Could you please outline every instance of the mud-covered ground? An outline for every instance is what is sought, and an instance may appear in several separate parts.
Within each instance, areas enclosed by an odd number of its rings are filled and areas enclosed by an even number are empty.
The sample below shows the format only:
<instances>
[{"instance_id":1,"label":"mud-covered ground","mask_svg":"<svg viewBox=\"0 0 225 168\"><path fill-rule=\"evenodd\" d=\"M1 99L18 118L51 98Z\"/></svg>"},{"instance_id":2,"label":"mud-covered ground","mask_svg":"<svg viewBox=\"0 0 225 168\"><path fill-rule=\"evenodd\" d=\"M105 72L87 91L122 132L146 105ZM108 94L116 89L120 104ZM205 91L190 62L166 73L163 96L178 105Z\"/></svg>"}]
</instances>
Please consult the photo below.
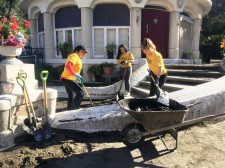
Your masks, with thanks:
<instances>
[{"instance_id":1,"label":"mud-covered ground","mask_svg":"<svg viewBox=\"0 0 225 168\"><path fill-rule=\"evenodd\" d=\"M213 168L217 167L221 168L225 167L225 119L216 119L193 126L180 129L179 134L178 149L172 152L166 149L157 137L148 137L142 145L136 149L128 148L121 142L120 133L118 132L88 134L80 132L64 130L54 130L54 136L49 142L39 143L35 142L31 135L25 135L16 139L16 146L7 151L0 153L0 167L21 167L54 168L77 168L81 167L94 168L118 168L145 167L161 167L182 168L187 167L200 168L204 167ZM174 140L167 134L164 139L169 148L174 146ZM66 101L59 101L57 107L58 111L61 111L65 109ZM85 102L84 106L88 106L88 102Z\"/></svg>"}]
</instances>

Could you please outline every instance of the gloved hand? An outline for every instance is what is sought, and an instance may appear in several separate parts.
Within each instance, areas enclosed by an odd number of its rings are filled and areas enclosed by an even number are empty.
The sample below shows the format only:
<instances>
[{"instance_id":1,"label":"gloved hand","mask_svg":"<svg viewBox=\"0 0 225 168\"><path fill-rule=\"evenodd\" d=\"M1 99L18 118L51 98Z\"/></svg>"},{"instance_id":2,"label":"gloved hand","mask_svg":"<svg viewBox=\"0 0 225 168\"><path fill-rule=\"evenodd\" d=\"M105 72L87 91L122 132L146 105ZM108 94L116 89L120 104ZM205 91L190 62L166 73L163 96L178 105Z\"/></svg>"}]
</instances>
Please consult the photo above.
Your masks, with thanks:
<instances>
[{"instance_id":1,"label":"gloved hand","mask_svg":"<svg viewBox=\"0 0 225 168\"><path fill-rule=\"evenodd\" d=\"M157 76L155 79L155 84L159 85L159 78Z\"/></svg>"},{"instance_id":2,"label":"gloved hand","mask_svg":"<svg viewBox=\"0 0 225 168\"><path fill-rule=\"evenodd\" d=\"M148 73L149 73L149 77L151 77L152 73L151 70L147 69Z\"/></svg>"},{"instance_id":3,"label":"gloved hand","mask_svg":"<svg viewBox=\"0 0 225 168\"><path fill-rule=\"evenodd\" d=\"M121 63L119 64L123 65L127 63L127 61L121 61Z\"/></svg>"},{"instance_id":4,"label":"gloved hand","mask_svg":"<svg viewBox=\"0 0 225 168\"><path fill-rule=\"evenodd\" d=\"M82 76L79 74L75 74L75 77L76 79L81 81L82 80Z\"/></svg>"}]
</instances>

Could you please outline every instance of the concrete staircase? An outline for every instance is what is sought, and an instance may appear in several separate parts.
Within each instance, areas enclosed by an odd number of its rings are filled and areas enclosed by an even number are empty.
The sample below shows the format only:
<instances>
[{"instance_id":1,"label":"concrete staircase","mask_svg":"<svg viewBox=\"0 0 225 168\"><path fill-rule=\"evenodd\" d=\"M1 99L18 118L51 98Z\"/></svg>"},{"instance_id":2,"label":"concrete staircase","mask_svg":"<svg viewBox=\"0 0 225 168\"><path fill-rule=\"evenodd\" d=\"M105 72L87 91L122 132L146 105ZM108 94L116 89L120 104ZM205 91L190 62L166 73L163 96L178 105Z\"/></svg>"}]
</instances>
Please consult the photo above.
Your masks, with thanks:
<instances>
[{"instance_id":1,"label":"concrete staircase","mask_svg":"<svg viewBox=\"0 0 225 168\"><path fill-rule=\"evenodd\" d=\"M219 63L218 61L214 61L212 64L202 65L187 64L171 65L166 65L166 67L168 71L168 76L167 81L162 89L168 92L171 92L187 88L194 86L214 80L214 79L222 77L225 73L221 73ZM132 92L141 96L147 96L149 95L150 85L150 78L146 75L145 79L140 82L138 86L132 87Z\"/></svg>"}]
</instances>

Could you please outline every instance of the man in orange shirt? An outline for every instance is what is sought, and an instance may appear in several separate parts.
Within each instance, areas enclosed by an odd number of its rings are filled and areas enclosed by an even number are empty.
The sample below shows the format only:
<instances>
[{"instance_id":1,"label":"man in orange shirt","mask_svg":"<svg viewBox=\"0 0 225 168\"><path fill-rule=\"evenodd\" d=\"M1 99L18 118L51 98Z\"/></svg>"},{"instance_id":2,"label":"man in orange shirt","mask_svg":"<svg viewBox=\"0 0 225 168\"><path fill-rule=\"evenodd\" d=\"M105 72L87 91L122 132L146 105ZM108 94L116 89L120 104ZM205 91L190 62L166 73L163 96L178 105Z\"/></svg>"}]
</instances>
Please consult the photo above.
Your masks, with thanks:
<instances>
[{"instance_id":1,"label":"man in orange shirt","mask_svg":"<svg viewBox=\"0 0 225 168\"><path fill-rule=\"evenodd\" d=\"M167 78L167 71L164 64L162 55L158 52L156 51L156 47L153 43L149 38L145 38L142 44L142 50L145 55L146 53L146 59L148 63L149 69L149 75L151 79L150 94L150 96L154 96L156 93L156 88L155 84L158 84L159 87L162 88ZM152 78L152 76L154 78L154 82Z\"/></svg>"},{"instance_id":2,"label":"man in orange shirt","mask_svg":"<svg viewBox=\"0 0 225 168\"><path fill-rule=\"evenodd\" d=\"M68 95L68 99L67 110L70 110L79 109L80 107L81 102L84 96L84 93L82 89L79 85L78 82L82 80L82 76L80 74L82 67L82 63L81 58L83 58L86 53L88 53L85 47L81 45L77 45L79 46L75 47L74 52L68 56L68 57L65 64L64 70L61 75L61 79L62 83L65 87L66 91ZM76 95L74 98L74 92Z\"/></svg>"}]
</instances>

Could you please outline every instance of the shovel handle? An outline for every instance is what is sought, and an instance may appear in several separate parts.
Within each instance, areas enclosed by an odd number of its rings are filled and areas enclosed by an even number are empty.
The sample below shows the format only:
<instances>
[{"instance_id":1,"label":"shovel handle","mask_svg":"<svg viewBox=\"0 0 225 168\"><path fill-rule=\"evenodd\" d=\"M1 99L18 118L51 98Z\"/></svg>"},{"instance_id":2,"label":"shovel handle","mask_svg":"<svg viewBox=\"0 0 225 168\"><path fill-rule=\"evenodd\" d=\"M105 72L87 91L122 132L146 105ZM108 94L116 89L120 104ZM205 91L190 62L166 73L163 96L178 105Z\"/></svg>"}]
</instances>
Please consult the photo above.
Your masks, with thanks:
<instances>
[{"instance_id":1,"label":"shovel handle","mask_svg":"<svg viewBox=\"0 0 225 168\"><path fill-rule=\"evenodd\" d=\"M42 81L46 81L48 77L49 73L47 70L43 70L45 71L41 71L40 76L42 80Z\"/></svg>"},{"instance_id":2,"label":"shovel handle","mask_svg":"<svg viewBox=\"0 0 225 168\"><path fill-rule=\"evenodd\" d=\"M16 77L17 84L18 83L21 87L23 91L24 89L24 81L22 80L18 77Z\"/></svg>"},{"instance_id":3,"label":"shovel handle","mask_svg":"<svg viewBox=\"0 0 225 168\"><path fill-rule=\"evenodd\" d=\"M21 72L19 73L18 74L18 78L24 82L27 78L27 73Z\"/></svg>"}]
</instances>

